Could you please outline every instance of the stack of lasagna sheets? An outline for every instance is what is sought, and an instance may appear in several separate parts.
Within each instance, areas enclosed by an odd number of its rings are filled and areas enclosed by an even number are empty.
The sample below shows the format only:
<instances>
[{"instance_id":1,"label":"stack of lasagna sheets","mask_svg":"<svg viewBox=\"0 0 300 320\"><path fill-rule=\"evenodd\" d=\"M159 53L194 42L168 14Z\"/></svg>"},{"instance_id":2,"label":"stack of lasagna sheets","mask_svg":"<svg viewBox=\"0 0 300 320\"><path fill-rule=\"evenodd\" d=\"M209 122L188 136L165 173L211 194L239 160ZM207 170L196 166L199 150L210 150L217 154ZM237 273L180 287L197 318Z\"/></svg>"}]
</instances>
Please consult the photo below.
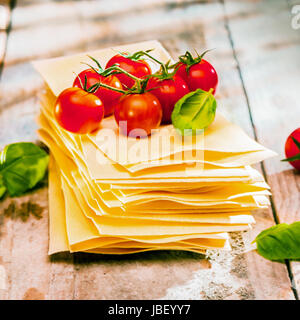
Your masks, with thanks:
<instances>
[{"instance_id":1,"label":"stack of lasagna sheets","mask_svg":"<svg viewBox=\"0 0 300 320\"><path fill-rule=\"evenodd\" d=\"M38 120L40 126L39 135L43 142L50 148L49 188L50 241L49 254L64 251L76 252L80 251L107 254L124 254L155 250L185 250L204 254L207 249L230 249L228 232L242 231L250 228L255 221L251 213L252 209L265 208L268 204L269 188L261 174L250 166L276 154L249 138L238 126L230 123L218 112L212 125L201 134L193 137L182 137L171 125L161 126L155 134L143 139L129 138L120 134L113 116L104 119L99 130L93 134L83 135L73 134L62 129L53 117L53 110L56 98L62 90L73 85L74 74L86 68L81 62L89 62L87 54L41 61L34 64L46 82L45 92L41 97L41 110ZM121 47L96 51L89 54L96 58L103 64L118 51L134 52L140 50L152 49L155 57L165 62L171 58L158 41L150 41Z\"/></svg>"}]
</instances>

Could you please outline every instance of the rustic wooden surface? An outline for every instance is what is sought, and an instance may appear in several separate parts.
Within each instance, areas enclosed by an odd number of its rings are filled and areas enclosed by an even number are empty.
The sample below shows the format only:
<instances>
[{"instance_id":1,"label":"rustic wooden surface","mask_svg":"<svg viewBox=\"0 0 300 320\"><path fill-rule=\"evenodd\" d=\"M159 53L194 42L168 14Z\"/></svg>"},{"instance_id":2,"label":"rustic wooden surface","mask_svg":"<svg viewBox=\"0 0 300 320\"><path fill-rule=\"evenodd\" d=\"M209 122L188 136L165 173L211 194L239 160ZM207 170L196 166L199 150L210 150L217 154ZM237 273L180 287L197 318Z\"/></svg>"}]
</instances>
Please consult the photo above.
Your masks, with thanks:
<instances>
[{"instance_id":1,"label":"rustic wooden surface","mask_svg":"<svg viewBox=\"0 0 300 320\"><path fill-rule=\"evenodd\" d=\"M221 1L173 0L55 1L20 0L16 2L0 1L0 146L17 141L33 141L37 139L34 119L38 111L36 94L42 86L42 81L30 64L32 59L51 57L120 44L158 38L174 57L188 49L216 48L209 56L221 77L217 96L220 110L230 119L244 128L246 132L268 147L278 152L279 157L265 162L259 167L272 187L272 209L255 213L257 224L249 237L253 239L258 232L278 222L292 222L300 219L300 176L286 163L282 163L284 142L289 133L300 125L299 87L300 65L300 30L294 30L291 26L291 9L298 1L266 0ZM300 288L300 262L275 263L267 261L253 251L239 255L213 256L208 261L195 254L180 252L160 252L118 257L84 254L60 254L47 257L48 240L47 187L45 186L22 197L13 199L7 198L0 203L0 299L207 299L298 299Z\"/></svg>"}]
</instances>

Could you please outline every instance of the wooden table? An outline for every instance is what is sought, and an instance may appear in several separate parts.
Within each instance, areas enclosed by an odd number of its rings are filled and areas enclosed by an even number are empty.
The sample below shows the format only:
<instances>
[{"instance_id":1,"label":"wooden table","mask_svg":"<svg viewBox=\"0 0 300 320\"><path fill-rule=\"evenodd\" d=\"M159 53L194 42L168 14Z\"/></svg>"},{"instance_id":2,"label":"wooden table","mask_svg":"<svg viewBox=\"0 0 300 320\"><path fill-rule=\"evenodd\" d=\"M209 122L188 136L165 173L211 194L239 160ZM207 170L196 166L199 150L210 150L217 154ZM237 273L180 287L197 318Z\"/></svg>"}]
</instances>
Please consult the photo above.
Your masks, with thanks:
<instances>
[{"instance_id":1,"label":"wooden table","mask_svg":"<svg viewBox=\"0 0 300 320\"><path fill-rule=\"evenodd\" d=\"M208 56L219 72L220 82L217 97L220 109L226 117L243 127L248 134L280 154L277 158L266 161L259 167L272 188L272 208L255 213L257 223L250 236L252 240L259 231L279 222L290 223L300 219L300 175L295 172L288 163L279 162L284 156L284 142L289 133L300 125L300 93L299 89L300 65L300 29L292 29L292 8L298 1L266 0L213 0L209 1L185 0L140 0L82 1L20 0L16 2L0 1L0 57L2 74L0 84L0 146L19 141L33 141L37 139L34 119L38 111L36 94L42 87L42 81L29 62L34 59L58 56L125 43L158 38L174 57L188 49L196 49L200 52L208 48L215 48ZM191 299L297 299L300 288L300 262L275 263L265 260L254 251L238 255L233 253L225 257L212 257L207 259L195 254L180 252L157 252L121 257L81 254L59 254L48 257L48 235L47 185L22 197L13 199L7 198L0 203L0 299Z\"/></svg>"}]
</instances>

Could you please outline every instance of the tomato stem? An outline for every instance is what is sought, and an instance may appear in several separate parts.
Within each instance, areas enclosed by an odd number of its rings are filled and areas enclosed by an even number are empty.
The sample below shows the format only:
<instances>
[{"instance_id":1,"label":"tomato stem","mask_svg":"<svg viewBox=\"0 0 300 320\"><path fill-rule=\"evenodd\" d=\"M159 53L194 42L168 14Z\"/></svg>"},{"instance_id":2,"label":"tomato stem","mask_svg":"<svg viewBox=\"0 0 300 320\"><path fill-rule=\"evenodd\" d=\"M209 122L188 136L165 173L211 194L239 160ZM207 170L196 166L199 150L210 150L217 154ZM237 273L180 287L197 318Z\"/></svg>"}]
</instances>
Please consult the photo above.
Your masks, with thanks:
<instances>
[{"instance_id":1,"label":"tomato stem","mask_svg":"<svg viewBox=\"0 0 300 320\"><path fill-rule=\"evenodd\" d=\"M123 69L117 66L118 65L114 65L109 68L105 70L113 70L111 71L117 70L131 78L135 80L135 81L139 81L143 80L129 73Z\"/></svg>"},{"instance_id":2,"label":"tomato stem","mask_svg":"<svg viewBox=\"0 0 300 320\"><path fill-rule=\"evenodd\" d=\"M162 66L164 66L164 63L155 58L147 52L145 51L143 51L143 55L147 56L148 57Z\"/></svg>"},{"instance_id":3,"label":"tomato stem","mask_svg":"<svg viewBox=\"0 0 300 320\"><path fill-rule=\"evenodd\" d=\"M155 49L147 49L149 50L134 52L136 53L131 54L127 52L128 53L123 53L119 51L117 51L120 55L133 61L139 61L141 59L145 52L147 53L152 51Z\"/></svg>"},{"instance_id":4,"label":"tomato stem","mask_svg":"<svg viewBox=\"0 0 300 320\"><path fill-rule=\"evenodd\" d=\"M103 84L100 82L93 86L92 89L96 91L99 87L103 87L111 90L125 94L130 93L143 93L145 89L148 80L147 78L143 79L137 77L133 75L121 68L117 65L115 64L108 68L104 70L101 67L100 63L94 58L90 56L88 57L93 60L97 65L100 70L99 71L93 67L88 64L87 65L91 67L94 71L101 75L106 77L109 76L120 73L124 74L135 81L135 84L133 88L128 88L128 90L123 90L115 88L105 84ZM146 56L149 53L142 51L135 53L135 55L143 55L145 52Z\"/></svg>"},{"instance_id":5,"label":"tomato stem","mask_svg":"<svg viewBox=\"0 0 300 320\"><path fill-rule=\"evenodd\" d=\"M114 65L109 68L105 70L119 71L119 72L124 74L131 78L131 79L135 80L135 84L136 84L138 92L139 91L141 91L142 85L141 87L141 82L144 80L133 75L121 68L116 65Z\"/></svg>"},{"instance_id":6,"label":"tomato stem","mask_svg":"<svg viewBox=\"0 0 300 320\"><path fill-rule=\"evenodd\" d=\"M157 63L161 66L162 73L166 75L168 74L168 66L162 62L155 58L146 51L140 51L139 53L144 55L148 57Z\"/></svg>"},{"instance_id":7,"label":"tomato stem","mask_svg":"<svg viewBox=\"0 0 300 320\"><path fill-rule=\"evenodd\" d=\"M186 65L186 69L188 72L190 68L194 65L201 62L206 53L214 49L209 49L205 51L200 55L195 49L195 51L197 55L198 56L194 58L190 52L188 50L184 55L180 55L178 59L179 59L179 62L172 66L175 66L181 63L185 64Z\"/></svg>"},{"instance_id":8,"label":"tomato stem","mask_svg":"<svg viewBox=\"0 0 300 320\"><path fill-rule=\"evenodd\" d=\"M109 89L113 91L114 91L125 94L127 92L124 90L120 89L104 84L100 82L96 84L99 85L101 87Z\"/></svg>"}]
</instances>

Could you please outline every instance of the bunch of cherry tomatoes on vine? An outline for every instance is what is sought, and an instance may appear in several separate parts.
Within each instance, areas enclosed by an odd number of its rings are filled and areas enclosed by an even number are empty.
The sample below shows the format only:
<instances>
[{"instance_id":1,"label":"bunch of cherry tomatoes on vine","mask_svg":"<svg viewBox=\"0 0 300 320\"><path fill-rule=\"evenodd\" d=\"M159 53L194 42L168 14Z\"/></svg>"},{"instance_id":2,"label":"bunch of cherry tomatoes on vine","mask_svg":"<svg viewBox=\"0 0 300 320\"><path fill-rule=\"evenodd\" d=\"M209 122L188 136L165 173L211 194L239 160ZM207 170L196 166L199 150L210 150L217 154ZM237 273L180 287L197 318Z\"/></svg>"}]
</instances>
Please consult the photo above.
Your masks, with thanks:
<instances>
[{"instance_id":1,"label":"bunch of cherry tomatoes on vine","mask_svg":"<svg viewBox=\"0 0 300 320\"><path fill-rule=\"evenodd\" d=\"M141 137L150 135L152 130L158 128L160 124L171 124L171 116L176 102L189 93L198 89L214 94L218 83L218 76L216 70L207 60L203 59L205 52L201 55L197 54L194 58L188 50L184 55L181 55L175 64L163 63L155 58L150 54L152 50L140 51L132 54L120 53L115 55L107 63L104 70L97 60L90 56L97 67L90 66L75 77L73 87L65 89L58 97L55 105L54 114L57 121L63 128L73 133L84 134L92 132L98 129L103 118L113 114L121 132L128 136ZM297 128L287 139L285 146L286 161L290 162L296 169L300 170L300 128ZM150 59L160 66L157 72L153 73L145 58ZM122 122L127 124L121 127Z\"/></svg>"},{"instance_id":2,"label":"bunch of cherry tomatoes on vine","mask_svg":"<svg viewBox=\"0 0 300 320\"><path fill-rule=\"evenodd\" d=\"M90 57L97 66L91 66L77 75L74 80L73 87L66 89L58 96L54 111L55 118L64 129L74 133L84 134L92 132L98 129L103 118L114 114L117 124L126 123L126 126L120 126L121 133L130 136L146 136L151 134L151 130L158 128L160 124L171 124L171 115L177 101L190 92L199 89L215 92L218 82L218 76L213 66L207 61L203 57L206 52L195 57L189 52L179 57L179 61L173 65L159 61L150 54L151 50L136 52L132 54L118 53L109 60L104 70L95 58ZM145 59L150 59L160 66L159 71L153 74L149 65Z\"/></svg>"}]
</instances>

